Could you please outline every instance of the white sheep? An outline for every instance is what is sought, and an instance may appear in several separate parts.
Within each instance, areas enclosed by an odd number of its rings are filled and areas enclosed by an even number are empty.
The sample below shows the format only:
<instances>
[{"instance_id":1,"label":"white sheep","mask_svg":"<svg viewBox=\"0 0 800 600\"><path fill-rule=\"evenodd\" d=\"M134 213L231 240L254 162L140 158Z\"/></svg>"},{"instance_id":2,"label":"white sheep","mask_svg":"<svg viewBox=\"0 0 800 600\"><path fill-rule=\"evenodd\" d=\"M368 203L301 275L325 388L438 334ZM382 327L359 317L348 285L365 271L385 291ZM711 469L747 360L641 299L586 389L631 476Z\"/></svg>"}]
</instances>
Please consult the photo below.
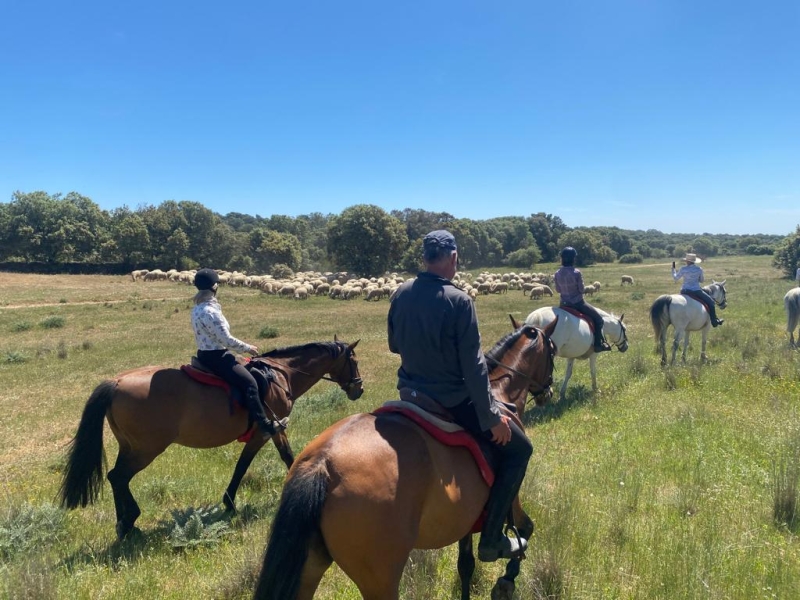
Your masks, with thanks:
<instances>
[{"instance_id":1,"label":"white sheep","mask_svg":"<svg viewBox=\"0 0 800 600\"><path fill-rule=\"evenodd\" d=\"M621 275L621 286L625 284L634 285L634 278L631 276L627 275L623 275L622 277Z\"/></svg>"}]
</instances>

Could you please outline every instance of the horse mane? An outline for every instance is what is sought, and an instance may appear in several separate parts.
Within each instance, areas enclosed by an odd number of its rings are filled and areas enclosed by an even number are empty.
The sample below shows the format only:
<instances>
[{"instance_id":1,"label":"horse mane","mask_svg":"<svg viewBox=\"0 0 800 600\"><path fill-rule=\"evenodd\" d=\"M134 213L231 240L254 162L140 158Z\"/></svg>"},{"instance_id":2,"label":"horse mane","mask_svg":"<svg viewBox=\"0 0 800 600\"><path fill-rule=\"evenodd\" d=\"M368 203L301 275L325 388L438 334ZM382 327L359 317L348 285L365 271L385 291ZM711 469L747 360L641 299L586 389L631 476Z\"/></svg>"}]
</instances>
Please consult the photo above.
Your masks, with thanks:
<instances>
[{"instance_id":1,"label":"horse mane","mask_svg":"<svg viewBox=\"0 0 800 600\"><path fill-rule=\"evenodd\" d=\"M523 326L506 335L500 340L499 340L491 350L485 354L486 359L495 362L499 361L508 349L512 347L523 333L527 330L535 329L529 325L523 325Z\"/></svg>"},{"instance_id":2,"label":"horse mane","mask_svg":"<svg viewBox=\"0 0 800 600\"><path fill-rule=\"evenodd\" d=\"M266 358L280 358L291 357L303 353L308 350L319 348L328 352L332 357L336 358L344 351L345 345L343 342L335 341L327 341L325 342L312 342L299 345L283 347L274 349L258 356Z\"/></svg>"}]
</instances>

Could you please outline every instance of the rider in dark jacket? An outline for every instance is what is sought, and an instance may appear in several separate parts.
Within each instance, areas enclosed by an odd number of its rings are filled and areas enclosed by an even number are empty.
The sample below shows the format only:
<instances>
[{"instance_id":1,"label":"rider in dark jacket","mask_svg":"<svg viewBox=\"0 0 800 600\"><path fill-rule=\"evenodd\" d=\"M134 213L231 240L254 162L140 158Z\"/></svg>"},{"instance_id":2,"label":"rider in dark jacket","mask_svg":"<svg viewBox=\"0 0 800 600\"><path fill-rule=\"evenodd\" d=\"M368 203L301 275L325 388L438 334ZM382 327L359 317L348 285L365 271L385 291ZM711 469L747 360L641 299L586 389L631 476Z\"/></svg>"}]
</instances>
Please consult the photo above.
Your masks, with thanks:
<instances>
[{"instance_id":1,"label":"rider in dark jacket","mask_svg":"<svg viewBox=\"0 0 800 600\"><path fill-rule=\"evenodd\" d=\"M388 339L390 351L401 355L401 365L398 371L398 389L409 388L423 393L448 409L459 424L474 435L494 441L499 459L495 482L491 489L478 554L481 561L519 557L526 550L527 542L524 538L507 537L503 532L503 525L522 483L533 448L524 431L500 411L491 391L473 301L452 283L457 264L457 247L454 237L448 231L440 230L428 233L423 242L425 271L400 286L392 297L388 318Z\"/></svg>"}]
</instances>

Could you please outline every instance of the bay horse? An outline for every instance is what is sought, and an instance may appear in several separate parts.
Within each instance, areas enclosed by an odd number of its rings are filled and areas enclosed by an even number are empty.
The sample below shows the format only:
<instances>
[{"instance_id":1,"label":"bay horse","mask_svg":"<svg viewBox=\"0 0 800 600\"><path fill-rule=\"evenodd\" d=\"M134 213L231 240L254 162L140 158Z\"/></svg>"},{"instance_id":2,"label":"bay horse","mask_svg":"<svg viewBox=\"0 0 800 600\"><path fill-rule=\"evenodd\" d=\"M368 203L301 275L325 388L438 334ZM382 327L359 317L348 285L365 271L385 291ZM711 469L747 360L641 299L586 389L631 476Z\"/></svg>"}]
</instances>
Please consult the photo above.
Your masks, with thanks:
<instances>
[{"instance_id":1,"label":"bay horse","mask_svg":"<svg viewBox=\"0 0 800 600\"><path fill-rule=\"evenodd\" d=\"M262 600L311 600L324 573L334 561L355 584L365 600L398 600L401 577L412 549L439 549L459 541L458 569L462 600L469 599L471 577L475 567L471 531L488 499L489 489L468 449L443 445L406 416L389 413L362 413L345 418L326 429L302 451L288 473L278 510L273 522L254 599ZM543 404L552 374L555 349L550 338L556 323L544 330L526 325L505 336L487 355L491 386L496 400L524 407L528 392ZM520 535L527 538L533 533L533 524L516 497L512 513ZM510 596L519 568L520 558L508 562L505 574L494 587Z\"/></svg>"},{"instance_id":2,"label":"bay horse","mask_svg":"<svg viewBox=\"0 0 800 600\"><path fill-rule=\"evenodd\" d=\"M233 442L248 430L248 410L239 406L230 407L228 393L220 387L201 384L179 369L149 366L126 371L99 384L86 402L76 435L70 443L59 495L62 508L73 509L91 504L99 497L106 460L103 443L103 426L106 419L119 445L116 463L107 475L112 488L116 514L116 533L120 540L130 533L141 511L129 488L131 479L174 443L193 448L214 448ZM320 342L277 349L250 359L273 369L273 379L264 397L268 412L279 418L288 416L296 400L322 378L337 383L352 401L358 399L364 391L354 350L359 341L349 345L335 338L333 342ZM223 498L226 510L235 511L235 496L242 479L255 456L268 440L256 427L245 444ZM288 469L295 460L284 430L271 438Z\"/></svg>"},{"instance_id":3,"label":"bay horse","mask_svg":"<svg viewBox=\"0 0 800 600\"><path fill-rule=\"evenodd\" d=\"M790 337L789 345L795 349L797 346L794 335L794 331L797 327L800 320L800 287L795 287L787 292L784 298L784 304L787 315L787 331ZM800 333L797 340L800 341Z\"/></svg>"},{"instance_id":4,"label":"bay horse","mask_svg":"<svg viewBox=\"0 0 800 600\"><path fill-rule=\"evenodd\" d=\"M650 310L650 317L657 342L657 347L661 354L661 365L665 367L667 363L666 346L666 337L669 324L674 327L674 335L670 365L674 365L681 336L683 337L682 363L686 362L689 337L689 333L693 331L700 331L702 336L701 349L701 360L705 362L707 358L706 352L707 336L711 328L711 322L709 314L703 303L685 294L660 295L654 302ZM704 291L709 294L720 309L725 309L727 305L725 280L703 287Z\"/></svg>"},{"instance_id":5,"label":"bay horse","mask_svg":"<svg viewBox=\"0 0 800 600\"><path fill-rule=\"evenodd\" d=\"M588 359L590 368L592 391L597 394L596 361L597 355L594 351L594 338L589 323L585 320L559 307L542 307L530 313L524 322L541 328L558 318L559 325L553 335L553 339L558 349L558 355L567 359L567 366L564 378L560 389L560 401L565 399L567 385L571 377L575 359ZM627 328L623 321L624 315L617 317L600 309L596 309L603 318L603 331L607 340L621 352L626 352L628 348Z\"/></svg>"}]
</instances>

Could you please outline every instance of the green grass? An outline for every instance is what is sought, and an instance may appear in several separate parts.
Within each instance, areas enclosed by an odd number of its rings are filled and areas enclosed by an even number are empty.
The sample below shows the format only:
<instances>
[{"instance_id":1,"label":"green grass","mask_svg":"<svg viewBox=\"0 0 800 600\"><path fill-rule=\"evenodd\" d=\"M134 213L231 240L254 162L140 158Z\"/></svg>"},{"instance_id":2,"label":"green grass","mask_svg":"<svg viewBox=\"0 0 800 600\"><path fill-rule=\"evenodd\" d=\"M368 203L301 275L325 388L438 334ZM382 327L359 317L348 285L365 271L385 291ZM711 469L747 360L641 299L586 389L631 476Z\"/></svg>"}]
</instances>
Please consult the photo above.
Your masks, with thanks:
<instances>
[{"instance_id":1,"label":"green grass","mask_svg":"<svg viewBox=\"0 0 800 600\"><path fill-rule=\"evenodd\" d=\"M722 313L726 325L709 333L707 365L699 361L699 336L692 335L687 364L661 369L647 309L659 294L677 292L668 264L597 265L583 270L586 281L600 280L604 287L589 300L602 309L625 315L631 347L627 353L610 352L598 357L598 395L592 395L587 362L577 361L564 402L528 409L524 419L535 450L522 491L523 503L538 527L517 584L518 598L591 599L795 598L800 587L800 543L797 525L800 353L788 350L782 297L792 285L769 267L769 257L713 258L703 264L707 278L727 279L729 307ZM132 490L142 508L141 534L120 544L115 541L113 503L107 481L98 504L64 514L53 508L65 451L90 392L101 381L127 369L150 364L179 366L195 352L189 320L192 289L180 284L131 282L125 277L5 275L0 320L0 357L19 356L28 360L0 360L0 548L11 537L24 543L0 555L0 598L133 598L249 599L286 470L271 444L255 459L237 497L238 515L217 521L214 508L229 480L242 445L200 450L172 446L133 480ZM280 346L339 338L356 341L366 393L351 403L335 385L321 381L296 403L288 435L296 453L331 422L394 398L398 359L386 348L386 302L334 301L324 297L297 303L247 289L221 288L219 296L234 335L269 351L261 335L268 327L281 333L270 342ZM403 580L401 598L457 599L456 548L414 552ZM480 296L476 305L486 350L510 330L509 312L521 321L534 308L554 303L552 298L532 301L518 290L504 295ZM353 584L335 566L326 575L316 598L335 600L360 598ZM473 597L486 598L503 565L477 564ZM52 316L63 318L62 328L15 328L17 323L40 323ZM107 427L104 441L112 466L116 442ZM560 386L565 361L558 359L554 386ZM637 285L620 287L622 274L634 276ZM62 520L50 525L54 510Z\"/></svg>"}]
</instances>

